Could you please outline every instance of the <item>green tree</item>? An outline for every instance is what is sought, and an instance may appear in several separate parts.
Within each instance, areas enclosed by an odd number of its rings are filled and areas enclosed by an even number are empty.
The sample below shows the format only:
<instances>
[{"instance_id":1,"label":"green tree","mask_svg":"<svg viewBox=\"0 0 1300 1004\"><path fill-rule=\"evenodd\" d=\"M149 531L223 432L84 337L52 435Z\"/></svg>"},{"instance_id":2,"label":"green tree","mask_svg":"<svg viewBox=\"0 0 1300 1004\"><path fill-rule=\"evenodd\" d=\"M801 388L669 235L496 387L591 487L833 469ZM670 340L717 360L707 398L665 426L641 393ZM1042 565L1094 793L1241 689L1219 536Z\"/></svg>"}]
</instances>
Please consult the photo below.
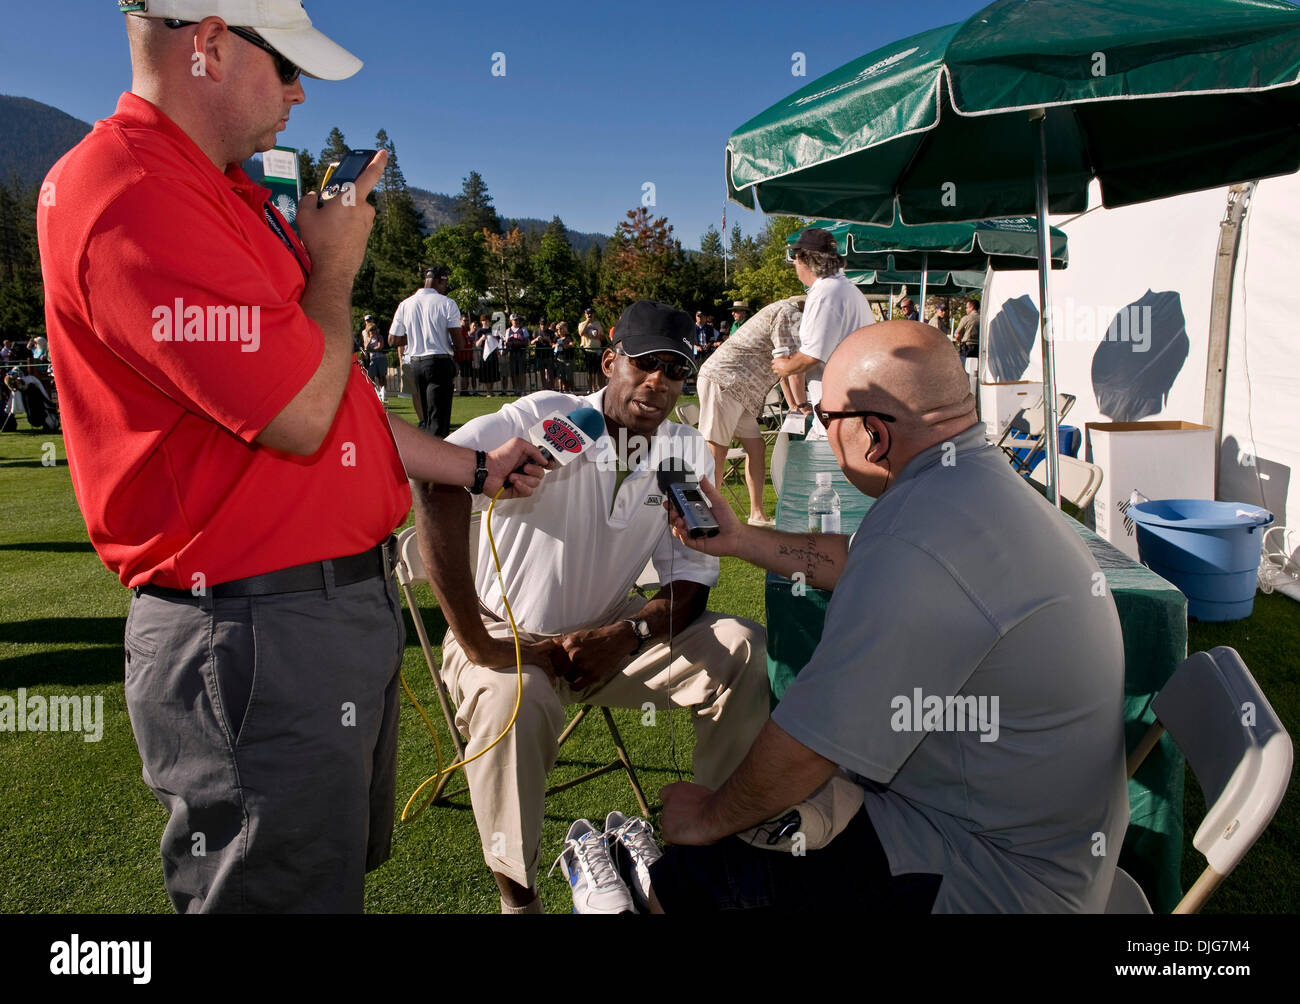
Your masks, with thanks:
<instances>
[{"instance_id":1,"label":"green tree","mask_svg":"<svg viewBox=\"0 0 1300 1004\"><path fill-rule=\"evenodd\" d=\"M507 312L522 310L526 307L524 301L529 283L528 255L524 234L516 227L504 234L495 234L485 229L483 233L491 265L489 271L488 290L491 299Z\"/></svg>"},{"instance_id":2,"label":"green tree","mask_svg":"<svg viewBox=\"0 0 1300 1004\"><path fill-rule=\"evenodd\" d=\"M732 276L733 285L726 293L727 298L747 300L753 311L776 300L803 293L804 288L796 276L793 265L785 261L787 238L807 225L796 217L768 217L764 232L756 239L745 238L754 251L745 250L752 255L752 263L737 270Z\"/></svg>"},{"instance_id":3,"label":"green tree","mask_svg":"<svg viewBox=\"0 0 1300 1004\"><path fill-rule=\"evenodd\" d=\"M15 180L12 186L0 183L0 334L9 338L25 338L45 333L42 279L36 237L36 206L39 189L36 185L24 191Z\"/></svg>"},{"instance_id":4,"label":"green tree","mask_svg":"<svg viewBox=\"0 0 1300 1004\"><path fill-rule=\"evenodd\" d=\"M541 236L537 251L532 257L532 274L533 286L537 292L540 311L549 320L559 320L577 317L585 307L580 263L567 239L567 231L559 216L554 216Z\"/></svg>"},{"instance_id":5,"label":"green tree","mask_svg":"<svg viewBox=\"0 0 1300 1004\"><path fill-rule=\"evenodd\" d=\"M301 193L305 194L317 189L319 178L317 162L309 151L301 148L298 152L298 163L300 175Z\"/></svg>"},{"instance_id":6,"label":"green tree","mask_svg":"<svg viewBox=\"0 0 1300 1004\"><path fill-rule=\"evenodd\" d=\"M628 303L642 299L659 300L681 306L677 278L685 260L680 243L672 235L673 228L664 216L653 220L644 206L627 212L627 218L619 224L605 252L603 286L599 299L610 314L618 314Z\"/></svg>"},{"instance_id":7,"label":"green tree","mask_svg":"<svg viewBox=\"0 0 1300 1004\"><path fill-rule=\"evenodd\" d=\"M454 207L458 221L472 231L486 230L492 234L499 235L503 233L501 222L483 178L475 171L471 171L463 181L462 191L455 201Z\"/></svg>"},{"instance_id":8,"label":"green tree","mask_svg":"<svg viewBox=\"0 0 1300 1004\"><path fill-rule=\"evenodd\" d=\"M316 176L313 181L318 185L330 163L334 161L341 161L350 150L343 133L335 126L328 134L325 146L316 159Z\"/></svg>"},{"instance_id":9,"label":"green tree","mask_svg":"<svg viewBox=\"0 0 1300 1004\"><path fill-rule=\"evenodd\" d=\"M389 155L388 163L373 193L376 215L367 246L366 256L353 287L354 321L358 327L365 312L388 318L397 304L421 283L423 250L422 219L411 198L398 161L396 148L382 128L376 136L376 148L386 150Z\"/></svg>"},{"instance_id":10,"label":"green tree","mask_svg":"<svg viewBox=\"0 0 1300 1004\"><path fill-rule=\"evenodd\" d=\"M731 263L730 267L733 272L759 267L765 247L765 234L756 239L744 236L738 223L733 225L729 240L728 254ZM772 218L768 219L768 230L771 225Z\"/></svg>"},{"instance_id":11,"label":"green tree","mask_svg":"<svg viewBox=\"0 0 1300 1004\"><path fill-rule=\"evenodd\" d=\"M450 271L450 287L447 294L459 304L463 311L477 311L488 295L490 274L490 260L483 231L472 231L460 224L444 225L424 239L424 256L428 265L445 265Z\"/></svg>"}]
</instances>

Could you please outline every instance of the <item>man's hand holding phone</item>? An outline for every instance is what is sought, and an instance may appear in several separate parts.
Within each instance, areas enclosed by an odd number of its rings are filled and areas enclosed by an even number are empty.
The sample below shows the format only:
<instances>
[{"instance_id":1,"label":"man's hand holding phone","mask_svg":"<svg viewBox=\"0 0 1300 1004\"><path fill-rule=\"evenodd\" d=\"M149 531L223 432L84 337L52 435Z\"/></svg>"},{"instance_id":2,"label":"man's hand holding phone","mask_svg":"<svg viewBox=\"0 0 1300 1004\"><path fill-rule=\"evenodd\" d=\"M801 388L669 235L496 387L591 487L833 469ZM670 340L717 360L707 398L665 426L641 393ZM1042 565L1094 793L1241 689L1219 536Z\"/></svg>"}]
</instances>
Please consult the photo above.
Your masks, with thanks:
<instances>
[{"instance_id":1,"label":"man's hand holding phone","mask_svg":"<svg viewBox=\"0 0 1300 1004\"><path fill-rule=\"evenodd\" d=\"M300 235L312 259L313 276L322 269L333 278L344 277L349 285L361 266L376 211L366 199L382 177L388 160L388 151L380 149L353 181L336 171L328 184L340 186L340 195L322 202L319 193L310 192L301 199L296 220ZM348 190L342 187L346 183L354 184L356 188Z\"/></svg>"}]
</instances>

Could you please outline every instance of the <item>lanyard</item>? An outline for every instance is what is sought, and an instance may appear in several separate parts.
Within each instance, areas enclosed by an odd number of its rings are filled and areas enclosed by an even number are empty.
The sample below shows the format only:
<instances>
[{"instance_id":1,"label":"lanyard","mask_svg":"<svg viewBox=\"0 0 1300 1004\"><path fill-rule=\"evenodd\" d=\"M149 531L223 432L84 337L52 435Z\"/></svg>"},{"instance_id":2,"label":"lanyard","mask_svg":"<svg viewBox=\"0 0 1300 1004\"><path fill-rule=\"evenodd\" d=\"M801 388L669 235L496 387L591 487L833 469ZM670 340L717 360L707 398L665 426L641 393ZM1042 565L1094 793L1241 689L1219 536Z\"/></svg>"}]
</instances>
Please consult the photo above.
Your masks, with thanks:
<instances>
[{"instance_id":1,"label":"lanyard","mask_svg":"<svg viewBox=\"0 0 1300 1004\"><path fill-rule=\"evenodd\" d=\"M264 217L270 229L281 240L294 256L306 278L310 279L310 274L291 239L281 224L278 216L269 201L264 203Z\"/></svg>"}]
</instances>

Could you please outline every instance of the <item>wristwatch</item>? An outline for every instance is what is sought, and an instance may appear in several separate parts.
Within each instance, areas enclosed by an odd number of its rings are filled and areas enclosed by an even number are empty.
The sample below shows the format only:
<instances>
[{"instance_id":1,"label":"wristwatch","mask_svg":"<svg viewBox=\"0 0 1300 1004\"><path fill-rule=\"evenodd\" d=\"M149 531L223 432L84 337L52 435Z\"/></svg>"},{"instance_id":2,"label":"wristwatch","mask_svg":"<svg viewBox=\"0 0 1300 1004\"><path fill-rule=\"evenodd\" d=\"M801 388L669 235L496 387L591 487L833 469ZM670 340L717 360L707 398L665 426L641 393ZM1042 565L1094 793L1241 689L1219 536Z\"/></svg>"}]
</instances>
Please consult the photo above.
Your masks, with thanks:
<instances>
[{"instance_id":1,"label":"wristwatch","mask_svg":"<svg viewBox=\"0 0 1300 1004\"><path fill-rule=\"evenodd\" d=\"M483 493L484 487L489 473L486 464L486 453L482 450L476 450L475 454L476 464L475 477L473 485L468 489L471 494L478 495Z\"/></svg>"},{"instance_id":2,"label":"wristwatch","mask_svg":"<svg viewBox=\"0 0 1300 1004\"><path fill-rule=\"evenodd\" d=\"M648 623L643 619L626 619L624 622L631 625L637 638L637 645L632 654L635 655L640 651L651 636L651 632Z\"/></svg>"}]
</instances>

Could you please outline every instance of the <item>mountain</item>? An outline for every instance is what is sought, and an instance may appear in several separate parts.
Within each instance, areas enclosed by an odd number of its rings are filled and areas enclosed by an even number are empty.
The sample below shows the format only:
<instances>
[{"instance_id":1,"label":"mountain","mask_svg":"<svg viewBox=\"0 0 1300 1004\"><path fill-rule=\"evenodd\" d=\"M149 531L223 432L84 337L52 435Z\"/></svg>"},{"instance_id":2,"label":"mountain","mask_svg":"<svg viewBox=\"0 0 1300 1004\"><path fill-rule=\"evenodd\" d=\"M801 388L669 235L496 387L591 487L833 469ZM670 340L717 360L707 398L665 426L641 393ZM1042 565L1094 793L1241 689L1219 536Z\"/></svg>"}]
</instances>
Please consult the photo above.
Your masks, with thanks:
<instances>
[{"instance_id":1,"label":"mountain","mask_svg":"<svg viewBox=\"0 0 1300 1004\"><path fill-rule=\"evenodd\" d=\"M38 185L56 161L90 131L91 126L51 106L23 97L0 95L0 136L5 137L0 149L0 181L12 184L16 180L22 189Z\"/></svg>"},{"instance_id":2,"label":"mountain","mask_svg":"<svg viewBox=\"0 0 1300 1004\"><path fill-rule=\"evenodd\" d=\"M455 197L440 193L435 193L413 186L407 186L417 209L423 214L426 234L444 225L457 222L458 218L455 212ZM602 250L609 239L607 234L580 232L565 228L570 243L579 257L583 256L589 247L595 245ZM533 218L503 218L502 222L506 229L517 227L526 234L539 234L546 229L550 221Z\"/></svg>"},{"instance_id":3,"label":"mountain","mask_svg":"<svg viewBox=\"0 0 1300 1004\"><path fill-rule=\"evenodd\" d=\"M0 148L0 182L11 182L15 178L23 188L39 184L56 161L90 131L91 126L53 107L28 98L0 95L0 135L6 140ZM412 186L409 190L417 208L423 215L426 233L457 220L454 197ZM593 243L602 249L609 237L598 233L584 233L568 230L568 238L576 253L581 257ZM517 226L526 233L541 233L549 221L532 218L502 219L508 226ZM243 165L256 182L261 180L260 157Z\"/></svg>"}]
</instances>

